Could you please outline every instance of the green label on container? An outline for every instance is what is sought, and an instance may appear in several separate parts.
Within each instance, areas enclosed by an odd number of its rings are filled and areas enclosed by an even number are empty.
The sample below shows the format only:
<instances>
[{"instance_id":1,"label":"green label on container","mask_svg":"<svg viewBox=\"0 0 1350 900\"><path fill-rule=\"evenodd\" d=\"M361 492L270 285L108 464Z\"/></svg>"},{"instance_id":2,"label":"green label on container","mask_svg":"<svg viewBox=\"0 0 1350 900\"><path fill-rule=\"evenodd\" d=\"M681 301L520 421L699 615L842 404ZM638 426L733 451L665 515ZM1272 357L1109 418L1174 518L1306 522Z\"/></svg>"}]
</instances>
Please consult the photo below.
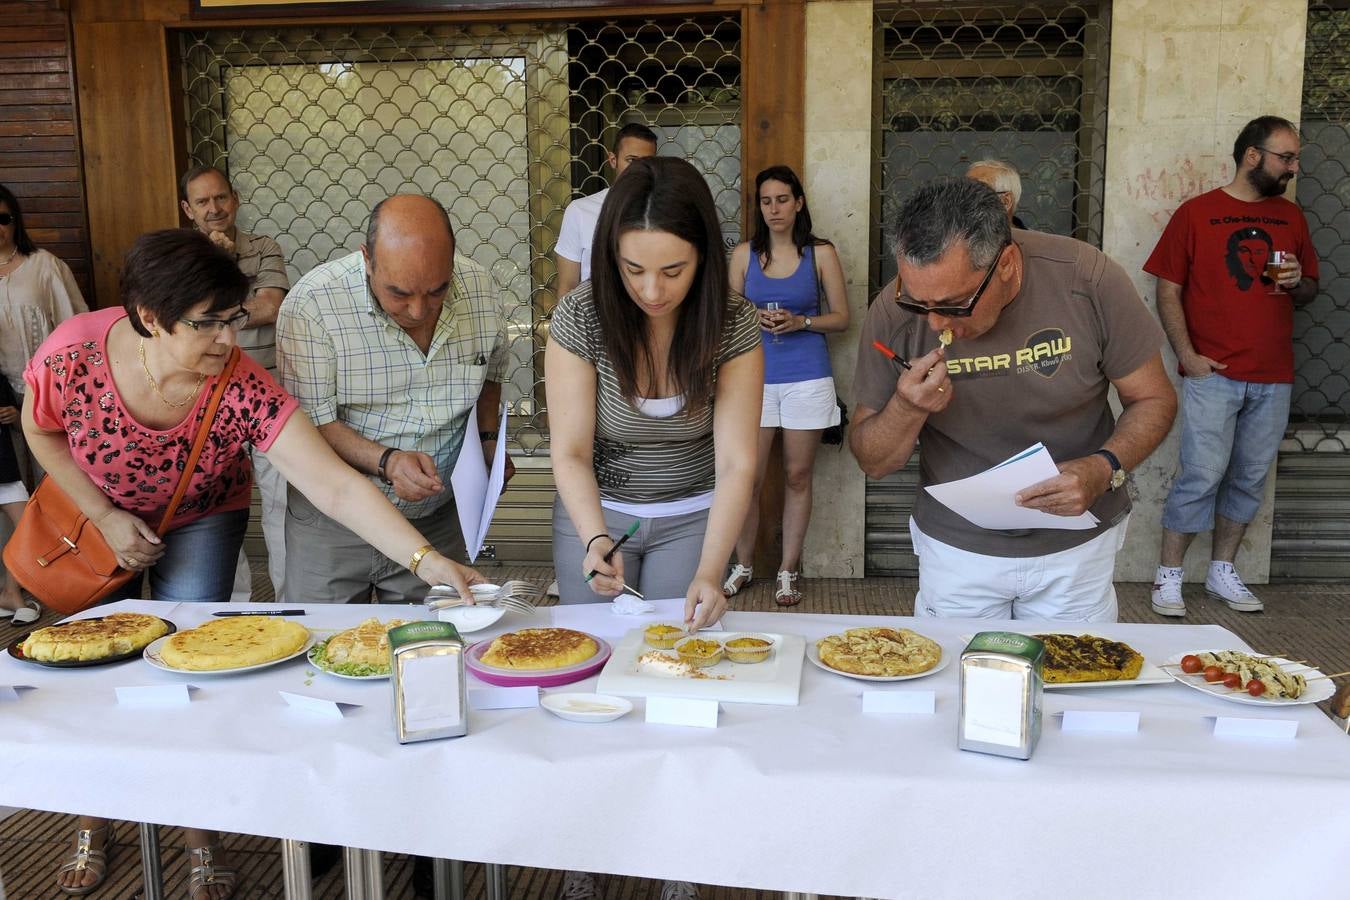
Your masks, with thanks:
<instances>
[{"instance_id":1,"label":"green label on container","mask_svg":"<svg viewBox=\"0 0 1350 900\"><path fill-rule=\"evenodd\" d=\"M1041 640L1027 635L1007 632L980 632L973 637L964 651L995 652L1022 657L1034 663L1042 658L1045 646Z\"/></svg>"},{"instance_id":2,"label":"green label on container","mask_svg":"<svg viewBox=\"0 0 1350 900\"><path fill-rule=\"evenodd\" d=\"M389 631L389 642L391 650L406 644L426 640L451 640L464 643L454 624L437 621L422 621L402 625Z\"/></svg>"}]
</instances>

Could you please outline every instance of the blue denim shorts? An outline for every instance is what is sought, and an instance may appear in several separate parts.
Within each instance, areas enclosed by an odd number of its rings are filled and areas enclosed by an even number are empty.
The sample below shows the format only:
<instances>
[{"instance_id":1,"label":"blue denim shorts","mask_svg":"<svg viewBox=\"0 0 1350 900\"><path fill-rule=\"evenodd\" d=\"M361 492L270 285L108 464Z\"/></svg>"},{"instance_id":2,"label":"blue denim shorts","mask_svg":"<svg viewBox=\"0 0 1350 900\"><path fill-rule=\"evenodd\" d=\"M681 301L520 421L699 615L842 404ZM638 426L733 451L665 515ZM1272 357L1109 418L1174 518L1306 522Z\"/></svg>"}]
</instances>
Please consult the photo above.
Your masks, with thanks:
<instances>
[{"instance_id":1,"label":"blue denim shorts","mask_svg":"<svg viewBox=\"0 0 1350 900\"><path fill-rule=\"evenodd\" d=\"M1212 530L1215 514L1244 525L1255 517L1263 496L1265 481L1287 426L1292 385L1237 381L1215 373L1207 376L1183 379L1181 446L1179 468L1163 509L1162 525L1171 531L1190 534Z\"/></svg>"}]
</instances>

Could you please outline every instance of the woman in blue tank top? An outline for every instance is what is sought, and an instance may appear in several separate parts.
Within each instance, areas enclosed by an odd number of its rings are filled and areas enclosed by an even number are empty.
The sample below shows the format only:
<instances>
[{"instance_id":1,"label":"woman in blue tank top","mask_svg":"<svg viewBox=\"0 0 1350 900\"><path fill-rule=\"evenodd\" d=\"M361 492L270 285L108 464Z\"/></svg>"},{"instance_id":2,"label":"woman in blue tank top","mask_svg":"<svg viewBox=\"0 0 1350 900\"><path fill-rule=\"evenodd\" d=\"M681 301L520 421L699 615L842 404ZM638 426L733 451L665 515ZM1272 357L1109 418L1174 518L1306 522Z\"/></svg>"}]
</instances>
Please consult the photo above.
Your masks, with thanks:
<instances>
[{"instance_id":1,"label":"woman in blue tank top","mask_svg":"<svg viewBox=\"0 0 1350 900\"><path fill-rule=\"evenodd\" d=\"M774 165L756 176L756 200L759 212L751 239L737 246L731 258L730 286L751 300L758 309L765 363L765 386L759 436L757 474L750 508L736 546L736 560L722 589L731 597L753 580L752 563L759 520L759 497L769 453L777 430L782 429L785 478L782 554L776 579L775 599L779 606L794 606L802 600L796 585L800 572L800 559L811 512L813 464L823 429L840 423L825 334L846 331L850 322L841 263L833 245L813 235L811 219L800 180L790 167Z\"/></svg>"}]
</instances>

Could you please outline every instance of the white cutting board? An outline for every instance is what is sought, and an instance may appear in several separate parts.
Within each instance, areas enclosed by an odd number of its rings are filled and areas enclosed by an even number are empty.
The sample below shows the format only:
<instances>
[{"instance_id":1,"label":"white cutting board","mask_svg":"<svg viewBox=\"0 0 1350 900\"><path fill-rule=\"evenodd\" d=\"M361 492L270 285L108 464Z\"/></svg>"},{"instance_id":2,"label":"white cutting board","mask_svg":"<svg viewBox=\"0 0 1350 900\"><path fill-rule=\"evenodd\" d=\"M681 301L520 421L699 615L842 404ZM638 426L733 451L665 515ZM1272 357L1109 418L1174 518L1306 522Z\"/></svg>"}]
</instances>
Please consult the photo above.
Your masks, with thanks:
<instances>
[{"instance_id":1,"label":"white cutting board","mask_svg":"<svg viewBox=\"0 0 1350 900\"><path fill-rule=\"evenodd\" d=\"M642 627L628 632L614 645L612 655L600 673L597 692L625 696L666 696L778 705L798 705L805 641L801 635L759 632L776 640L773 652L765 662L753 664L740 664L725 660L700 671L712 676L726 676L721 680L713 678L701 679L646 674L638 671L637 658L653 649L644 643ZM673 650L662 651L674 655Z\"/></svg>"}]
</instances>

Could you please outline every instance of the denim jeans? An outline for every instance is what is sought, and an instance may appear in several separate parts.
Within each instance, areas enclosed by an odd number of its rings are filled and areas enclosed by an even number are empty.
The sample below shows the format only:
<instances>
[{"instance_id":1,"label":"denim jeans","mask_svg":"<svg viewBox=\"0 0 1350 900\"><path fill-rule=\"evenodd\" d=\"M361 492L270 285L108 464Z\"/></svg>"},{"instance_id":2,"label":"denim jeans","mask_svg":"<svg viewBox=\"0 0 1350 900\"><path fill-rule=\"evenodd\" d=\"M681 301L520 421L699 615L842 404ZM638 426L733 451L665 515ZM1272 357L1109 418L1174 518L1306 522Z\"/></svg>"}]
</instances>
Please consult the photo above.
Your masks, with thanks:
<instances>
[{"instance_id":1,"label":"denim jeans","mask_svg":"<svg viewBox=\"0 0 1350 900\"><path fill-rule=\"evenodd\" d=\"M1255 517L1263 496L1265 481L1287 425L1292 385L1237 381L1215 373L1207 376L1183 379L1182 422L1179 470L1165 502L1162 525L1173 532L1192 534L1212 529L1216 512L1228 520L1246 525Z\"/></svg>"},{"instance_id":2,"label":"denim jeans","mask_svg":"<svg viewBox=\"0 0 1350 900\"><path fill-rule=\"evenodd\" d=\"M148 570L151 599L175 602L227 602L230 598L236 562L248 523L249 509L210 514L164 534L165 554ZM141 578L134 579L103 602L143 596Z\"/></svg>"}]
</instances>

